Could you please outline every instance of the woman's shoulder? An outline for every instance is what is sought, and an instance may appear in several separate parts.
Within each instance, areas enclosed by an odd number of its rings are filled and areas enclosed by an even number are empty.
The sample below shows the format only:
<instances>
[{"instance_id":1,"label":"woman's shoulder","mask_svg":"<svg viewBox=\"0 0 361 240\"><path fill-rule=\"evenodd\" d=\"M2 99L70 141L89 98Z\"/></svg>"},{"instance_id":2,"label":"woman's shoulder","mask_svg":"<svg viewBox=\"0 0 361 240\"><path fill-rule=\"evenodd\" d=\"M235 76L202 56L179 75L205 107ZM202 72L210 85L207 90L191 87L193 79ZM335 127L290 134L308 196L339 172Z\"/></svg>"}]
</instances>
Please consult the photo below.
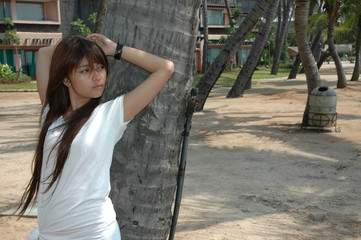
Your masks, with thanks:
<instances>
[{"instance_id":1,"label":"woman's shoulder","mask_svg":"<svg viewBox=\"0 0 361 240\"><path fill-rule=\"evenodd\" d=\"M101 114L108 119L107 120L107 121L113 119L117 122L125 122L123 121L124 117L124 104L123 106L124 95L121 95L111 100L104 102L99 105L97 110L97 114Z\"/></svg>"},{"instance_id":2,"label":"woman's shoulder","mask_svg":"<svg viewBox=\"0 0 361 240\"><path fill-rule=\"evenodd\" d=\"M115 106L119 106L123 107L123 105L124 95L121 95L115 98L104 102L99 105L99 107L106 108L114 107Z\"/></svg>"}]
</instances>

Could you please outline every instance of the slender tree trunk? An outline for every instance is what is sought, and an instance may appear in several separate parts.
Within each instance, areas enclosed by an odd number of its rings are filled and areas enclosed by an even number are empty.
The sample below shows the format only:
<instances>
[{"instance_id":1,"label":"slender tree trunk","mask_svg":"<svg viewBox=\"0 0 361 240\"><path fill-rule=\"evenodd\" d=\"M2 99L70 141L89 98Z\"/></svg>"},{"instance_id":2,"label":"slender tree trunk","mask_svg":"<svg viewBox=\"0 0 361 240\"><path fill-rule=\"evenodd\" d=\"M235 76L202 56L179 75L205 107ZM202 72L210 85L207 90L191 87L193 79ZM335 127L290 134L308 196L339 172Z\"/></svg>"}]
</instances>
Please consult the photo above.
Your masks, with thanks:
<instances>
[{"instance_id":1,"label":"slender tree trunk","mask_svg":"<svg viewBox=\"0 0 361 240\"><path fill-rule=\"evenodd\" d=\"M320 78L316 64L308 43L307 32L307 27L309 4L309 0L296 0L295 26L296 36L297 43L301 60L305 69L305 73L307 81L308 97L312 90L320 85ZM306 105L303 117L302 125L307 127L308 123L309 107L308 99Z\"/></svg>"},{"instance_id":2,"label":"slender tree trunk","mask_svg":"<svg viewBox=\"0 0 361 240\"><path fill-rule=\"evenodd\" d=\"M257 34L250 53L244 65L231 89L227 94L227 98L233 98L242 96L246 85L250 81L256 67L259 62L260 57L264 49L264 46L267 40L270 33L273 20L275 16L279 0L274 0L270 7L268 9L265 15L266 22L262 24Z\"/></svg>"},{"instance_id":3,"label":"slender tree trunk","mask_svg":"<svg viewBox=\"0 0 361 240\"><path fill-rule=\"evenodd\" d=\"M337 20L338 12L338 6L333 7L329 5L326 9L328 13L328 30L327 39L330 53L335 63L338 79L337 84L337 88L343 88L347 86L346 78L344 72L340 58L338 55L334 41L334 36L335 24Z\"/></svg>"},{"instance_id":4,"label":"slender tree trunk","mask_svg":"<svg viewBox=\"0 0 361 240\"><path fill-rule=\"evenodd\" d=\"M228 0L224 0L225 2L226 10L228 15L230 26L233 27L234 25L231 12L229 5Z\"/></svg>"},{"instance_id":5,"label":"slender tree trunk","mask_svg":"<svg viewBox=\"0 0 361 240\"><path fill-rule=\"evenodd\" d=\"M282 19L282 15L283 3L285 1L281 0L279 1L279 5L277 13L277 19L278 19L277 23L277 27L275 37L275 39L279 39L281 34Z\"/></svg>"},{"instance_id":6,"label":"slender tree trunk","mask_svg":"<svg viewBox=\"0 0 361 240\"><path fill-rule=\"evenodd\" d=\"M314 56L316 62L318 62L320 58L321 54L322 46L321 41L322 37L322 33L321 31L317 33L315 37L312 45L311 50Z\"/></svg>"},{"instance_id":7,"label":"slender tree trunk","mask_svg":"<svg viewBox=\"0 0 361 240\"><path fill-rule=\"evenodd\" d=\"M231 36L229 40L225 45L220 53L204 75L202 77L196 86L198 89L198 95L199 105L197 110L202 110L204 106L206 100L211 90L221 74L223 72L227 65L228 60L233 56L250 33L257 22L259 17L261 17L271 4L274 1L270 0L257 0L257 1L250 13L246 16L244 20L235 33Z\"/></svg>"},{"instance_id":8,"label":"slender tree trunk","mask_svg":"<svg viewBox=\"0 0 361 240\"><path fill-rule=\"evenodd\" d=\"M330 51L327 49L326 51L322 53L318 62L317 61L317 66L319 70L320 68L324 62L330 55Z\"/></svg>"},{"instance_id":9,"label":"slender tree trunk","mask_svg":"<svg viewBox=\"0 0 361 240\"><path fill-rule=\"evenodd\" d=\"M320 31L315 35L314 34L313 39L311 47L311 51L314 57L317 63L320 57L321 48L320 43L319 45L322 35L321 31ZM300 72L300 73L304 73L304 68L302 68Z\"/></svg>"},{"instance_id":10,"label":"slender tree trunk","mask_svg":"<svg viewBox=\"0 0 361 240\"><path fill-rule=\"evenodd\" d=\"M358 30L356 42L356 51L355 56L356 54L355 65L353 71L352 78L351 76L351 81L358 81L359 79L360 72L361 50L361 14L358 19Z\"/></svg>"},{"instance_id":11,"label":"slender tree trunk","mask_svg":"<svg viewBox=\"0 0 361 240\"><path fill-rule=\"evenodd\" d=\"M290 73L288 77L288 79L295 79L298 73L300 64L301 63L301 59L299 55L298 53L291 69Z\"/></svg>"},{"instance_id":12,"label":"slender tree trunk","mask_svg":"<svg viewBox=\"0 0 361 240\"><path fill-rule=\"evenodd\" d=\"M207 4L207 0L203 0L202 14L203 18L202 17L203 23L203 34L204 38L203 40L204 44L203 45L203 49L202 54L203 52L202 61L202 73L205 73L208 68L208 28L208 24L207 11L208 7Z\"/></svg>"},{"instance_id":13,"label":"slender tree trunk","mask_svg":"<svg viewBox=\"0 0 361 240\"><path fill-rule=\"evenodd\" d=\"M280 33L277 39L276 38L275 53L273 60L273 63L271 73L276 75L278 71L280 61L284 43L286 38L287 38L288 28L288 23L291 6L291 3L286 0L280 0L283 1L282 21Z\"/></svg>"},{"instance_id":14,"label":"slender tree trunk","mask_svg":"<svg viewBox=\"0 0 361 240\"><path fill-rule=\"evenodd\" d=\"M297 76L299 69L300 63L301 65L301 60L299 54L297 54L296 58L289 74L288 79L295 79ZM317 2L318 1L310 1L309 11L308 15L309 17L313 15L314 11L315 6L316 8ZM319 46L319 51L317 52L319 53L313 51L311 47L311 51L313 52L316 62L319 58L319 54L321 54L321 46ZM320 4L317 12L320 13L321 9L321 4ZM302 67L301 72L305 70ZM317 51L316 49L315 51ZM316 55L314 54L316 53Z\"/></svg>"},{"instance_id":15,"label":"slender tree trunk","mask_svg":"<svg viewBox=\"0 0 361 240\"><path fill-rule=\"evenodd\" d=\"M200 1L181 1L165 0L160 3L154 0L145 1L141 0L110 0L107 10L103 33L110 38L125 45L138 48L173 61L175 66L175 72L160 94L137 116L132 120L122 138L116 146L111 169L111 197L117 216L118 223L121 229L122 239L165 239L170 229L172 218L172 207L176 185L178 169L178 162L185 120L185 108L191 85L193 61L198 26ZM124 61L119 61L109 58L110 68L106 90L103 97L103 101L111 99L132 89L141 83L149 74L145 71Z\"/></svg>"}]
</instances>

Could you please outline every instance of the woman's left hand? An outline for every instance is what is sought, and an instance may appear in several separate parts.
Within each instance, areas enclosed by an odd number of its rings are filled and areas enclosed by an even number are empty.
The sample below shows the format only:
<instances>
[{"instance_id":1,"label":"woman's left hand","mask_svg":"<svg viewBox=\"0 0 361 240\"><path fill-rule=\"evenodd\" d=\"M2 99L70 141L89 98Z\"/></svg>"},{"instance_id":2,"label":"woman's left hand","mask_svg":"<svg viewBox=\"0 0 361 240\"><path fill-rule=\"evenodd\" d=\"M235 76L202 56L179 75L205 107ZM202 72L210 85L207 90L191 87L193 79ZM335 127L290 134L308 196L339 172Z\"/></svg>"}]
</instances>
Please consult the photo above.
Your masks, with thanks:
<instances>
[{"instance_id":1,"label":"woman's left hand","mask_svg":"<svg viewBox=\"0 0 361 240\"><path fill-rule=\"evenodd\" d=\"M106 55L113 56L115 53L117 44L103 35L99 34L92 34L86 37L88 39L95 42L96 43L102 48Z\"/></svg>"}]
</instances>

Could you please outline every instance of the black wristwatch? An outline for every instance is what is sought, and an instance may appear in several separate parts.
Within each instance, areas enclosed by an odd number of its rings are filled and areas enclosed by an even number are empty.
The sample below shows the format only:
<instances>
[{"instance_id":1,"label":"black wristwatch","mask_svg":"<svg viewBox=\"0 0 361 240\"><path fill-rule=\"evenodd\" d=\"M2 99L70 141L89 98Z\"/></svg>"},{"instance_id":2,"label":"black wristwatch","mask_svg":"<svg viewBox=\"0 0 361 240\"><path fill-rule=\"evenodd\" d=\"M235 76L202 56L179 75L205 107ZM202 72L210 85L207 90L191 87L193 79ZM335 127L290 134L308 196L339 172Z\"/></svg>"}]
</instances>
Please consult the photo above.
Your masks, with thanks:
<instances>
[{"instance_id":1,"label":"black wristwatch","mask_svg":"<svg viewBox=\"0 0 361 240\"><path fill-rule=\"evenodd\" d=\"M115 50L114 58L118 60L122 59L121 58L122 53L123 45L119 43L117 43L116 52Z\"/></svg>"}]
</instances>

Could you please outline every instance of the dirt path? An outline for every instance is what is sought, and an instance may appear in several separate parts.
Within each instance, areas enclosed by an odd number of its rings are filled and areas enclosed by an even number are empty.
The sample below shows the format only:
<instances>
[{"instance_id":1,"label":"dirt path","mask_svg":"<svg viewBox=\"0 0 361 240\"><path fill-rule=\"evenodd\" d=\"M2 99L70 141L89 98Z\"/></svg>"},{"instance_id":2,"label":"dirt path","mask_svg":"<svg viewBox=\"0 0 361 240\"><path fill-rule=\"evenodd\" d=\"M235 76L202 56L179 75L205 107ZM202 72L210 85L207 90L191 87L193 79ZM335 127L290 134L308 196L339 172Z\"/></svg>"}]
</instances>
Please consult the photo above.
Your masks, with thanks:
<instances>
[{"instance_id":1,"label":"dirt path","mask_svg":"<svg viewBox=\"0 0 361 240\"><path fill-rule=\"evenodd\" d=\"M257 80L252 90L246 92L244 98L224 99L229 88L215 88L207 102L204 111L194 115L190 142L182 203L176 236L176 240L211 239L217 240L236 239L256 240L261 239L323 239L332 240L361 239L361 109L361 82L348 82L349 86L345 89L336 89L338 96L337 108L339 133L333 127L325 130L300 130L298 126L301 122L306 100L305 75L300 75L296 80L277 79L271 80ZM29 177L29 169L37 131L38 113L40 106L36 93L0 93L0 213L13 206L20 195L20 190ZM24 239L36 224L36 219L22 219L18 221L13 217L1 217L0 218L0 239ZM336 87L336 77L334 66L325 64L320 71L324 86ZM352 69L345 65L348 80Z\"/></svg>"}]
</instances>

